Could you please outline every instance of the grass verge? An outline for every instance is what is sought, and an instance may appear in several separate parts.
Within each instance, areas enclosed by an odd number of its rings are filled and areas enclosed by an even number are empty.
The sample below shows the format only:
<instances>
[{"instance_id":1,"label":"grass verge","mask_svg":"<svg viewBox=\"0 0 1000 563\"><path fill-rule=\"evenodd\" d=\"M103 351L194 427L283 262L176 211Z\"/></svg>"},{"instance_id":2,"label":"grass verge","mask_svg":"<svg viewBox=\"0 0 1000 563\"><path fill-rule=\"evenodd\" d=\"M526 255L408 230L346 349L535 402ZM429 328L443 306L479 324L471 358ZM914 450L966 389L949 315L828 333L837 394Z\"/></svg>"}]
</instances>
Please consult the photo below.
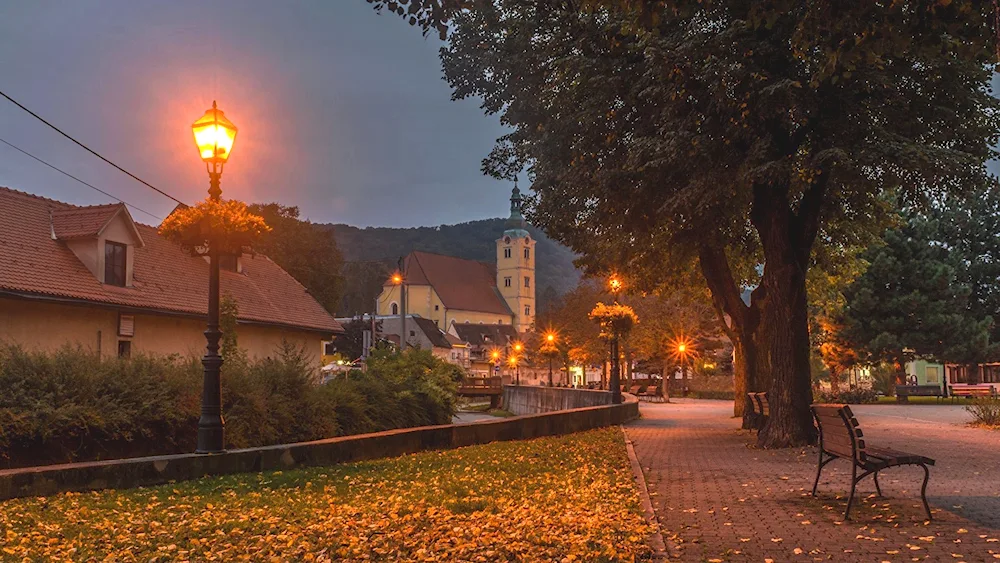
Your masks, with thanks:
<instances>
[{"instance_id":1,"label":"grass verge","mask_svg":"<svg viewBox=\"0 0 1000 563\"><path fill-rule=\"evenodd\" d=\"M640 510L622 434L617 427L521 442L507 442L336 466L220 477L143 489L63 494L47 498L16 499L0 504L0 560L41 560L192 561L566 561L608 562L646 560L651 554L644 541L650 531Z\"/></svg>"}]
</instances>

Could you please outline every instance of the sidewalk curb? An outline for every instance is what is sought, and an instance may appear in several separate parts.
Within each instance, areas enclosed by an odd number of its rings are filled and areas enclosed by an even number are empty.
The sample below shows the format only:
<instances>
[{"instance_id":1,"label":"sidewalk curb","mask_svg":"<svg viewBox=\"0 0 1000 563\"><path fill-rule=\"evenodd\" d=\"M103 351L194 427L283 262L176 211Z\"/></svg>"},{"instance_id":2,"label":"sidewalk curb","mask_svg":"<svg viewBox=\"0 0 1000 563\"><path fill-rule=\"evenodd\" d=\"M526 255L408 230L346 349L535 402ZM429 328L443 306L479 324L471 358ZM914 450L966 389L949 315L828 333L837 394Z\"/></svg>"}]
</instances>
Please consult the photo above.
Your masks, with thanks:
<instances>
[{"instance_id":1,"label":"sidewalk curb","mask_svg":"<svg viewBox=\"0 0 1000 563\"><path fill-rule=\"evenodd\" d=\"M669 549L661 533L657 517L650 498L648 488L632 442L629 438L623 424L620 428L623 434L634 478L639 494L640 500L645 518L654 530L648 539L653 552L653 561L659 562L666 561L671 558L678 558L680 554L675 546L671 545Z\"/></svg>"}]
</instances>

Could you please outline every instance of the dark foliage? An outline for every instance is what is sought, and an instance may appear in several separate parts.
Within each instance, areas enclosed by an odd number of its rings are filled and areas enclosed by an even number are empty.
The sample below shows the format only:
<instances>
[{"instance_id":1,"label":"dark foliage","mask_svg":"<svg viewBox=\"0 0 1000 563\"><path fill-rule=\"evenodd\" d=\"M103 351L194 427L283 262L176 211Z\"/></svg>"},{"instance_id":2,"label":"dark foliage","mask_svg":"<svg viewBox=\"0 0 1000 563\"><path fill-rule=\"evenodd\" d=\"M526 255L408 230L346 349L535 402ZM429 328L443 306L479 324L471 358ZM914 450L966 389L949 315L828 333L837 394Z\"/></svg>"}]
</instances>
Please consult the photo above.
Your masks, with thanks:
<instances>
[{"instance_id":1,"label":"dark foliage","mask_svg":"<svg viewBox=\"0 0 1000 563\"><path fill-rule=\"evenodd\" d=\"M127 360L101 360L84 350L65 348L53 354L30 353L12 345L0 349L0 446L0 464L10 467L194 451L200 406L202 367L196 358L137 356ZM274 357L250 362L237 355L223 366L223 392L227 447L236 448L302 441L421 425L450 423L455 410L456 368L434 358L429 352L409 351L403 356L383 353L374 360L369 371L318 385L312 369L299 352L286 346Z\"/></svg>"}]
</instances>

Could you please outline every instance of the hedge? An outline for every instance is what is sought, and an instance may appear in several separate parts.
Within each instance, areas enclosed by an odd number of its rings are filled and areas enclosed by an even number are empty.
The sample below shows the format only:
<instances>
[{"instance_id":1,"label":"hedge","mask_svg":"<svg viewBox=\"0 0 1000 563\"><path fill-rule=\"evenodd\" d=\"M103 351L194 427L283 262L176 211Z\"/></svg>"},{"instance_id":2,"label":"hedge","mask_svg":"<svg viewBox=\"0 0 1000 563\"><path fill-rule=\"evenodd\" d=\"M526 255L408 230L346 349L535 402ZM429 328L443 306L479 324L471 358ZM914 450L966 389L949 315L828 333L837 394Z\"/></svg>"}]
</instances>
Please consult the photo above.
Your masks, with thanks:
<instances>
[{"instance_id":1,"label":"hedge","mask_svg":"<svg viewBox=\"0 0 1000 563\"><path fill-rule=\"evenodd\" d=\"M101 359L89 351L67 347L53 353L30 352L12 344L0 348L0 466L19 467L56 463L188 452L195 450L202 383L202 365L196 357L137 355L129 359ZM402 355L383 352L371 359L367 373L356 371L322 385L301 352L285 345L274 357L252 361L237 353L224 363L222 379L227 448L239 448L320 439L335 436L450 422L456 407L455 391L462 371L424 351L412 350Z\"/></svg>"}]
</instances>

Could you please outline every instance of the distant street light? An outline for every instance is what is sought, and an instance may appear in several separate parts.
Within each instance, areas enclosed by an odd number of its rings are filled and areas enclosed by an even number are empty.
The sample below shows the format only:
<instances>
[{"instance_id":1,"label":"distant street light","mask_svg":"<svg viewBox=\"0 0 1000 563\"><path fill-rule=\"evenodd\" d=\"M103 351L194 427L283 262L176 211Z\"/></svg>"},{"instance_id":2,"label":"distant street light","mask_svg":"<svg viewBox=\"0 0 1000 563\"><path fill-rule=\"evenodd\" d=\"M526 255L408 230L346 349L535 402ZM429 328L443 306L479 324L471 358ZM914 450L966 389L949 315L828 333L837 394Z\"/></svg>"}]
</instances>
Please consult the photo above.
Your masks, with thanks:
<instances>
[{"instance_id":1,"label":"distant street light","mask_svg":"<svg viewBox=\"0 0 1000 563\"><path fill-rule=\"evenodd\" d=\"M500 353L497 349L492 350L490 355L491 359L491 371L490 376L492 376L496 373L500 358Z\"/></svg>"},{"instance_id":2,"label":"distant street light","mask_svg":"<svg viewBox=\"0 0 1000 563\"><path fill-rule=\"evenodd\" d=\"M202 404L198 428L197 453L216 453L224 451L224 420L222 415L221 382L220 372L223 360L219 354L219 342L222 334L219 328L220 304L220 252L213 233L209 235L209 262L210 270L207 327L206 331L207 351L202 361L204 368ZM202 117L192 124L193 135L201 157L205 163L210 179L209 197L216 202L221 199L221 177L223 168L232 151L237 131L236 126L224 116L213 100L213 105Z\"/></svg>"},{"instance_id":3,"label":"distant street light","mask_svg":"<svg viewBox=\"0 0 1000 563\"><path fill-rule=\"evenodd\" d=\"M551 388L553 385L553 369L554 349L548 350L549 362L548 384ZM550 331L545 335L545 339L549 347L554 348L556 337L554 333Z\"/></svg>"},{"instance_id":4,"label":"distant street light","mask_svg":"<svg viewBox=\"0 0 1000 563\"><path fill-rule=\"evenodd\" d=\"M398 262L399 270L392 275L391 280L394 285L400 286L400 305L399 309L400 321L400 344L399 353L405 352L407 336L406 329L406 310L407 304L406 299L407 287L402 273L404 265L404 259L401 257Z\"/></svg>"},{"instance_id":5,"label":"distant street light","mask_svg":"<svg viewBox=\"0 0 1000 563\"><path fill-rule=\"evenodd\" d=\"M509 357L508 362L511 368L515 370L516 385L520 385L519 369L518 362L518 357L513 355Z\"/></svg>"}]
</instances>

